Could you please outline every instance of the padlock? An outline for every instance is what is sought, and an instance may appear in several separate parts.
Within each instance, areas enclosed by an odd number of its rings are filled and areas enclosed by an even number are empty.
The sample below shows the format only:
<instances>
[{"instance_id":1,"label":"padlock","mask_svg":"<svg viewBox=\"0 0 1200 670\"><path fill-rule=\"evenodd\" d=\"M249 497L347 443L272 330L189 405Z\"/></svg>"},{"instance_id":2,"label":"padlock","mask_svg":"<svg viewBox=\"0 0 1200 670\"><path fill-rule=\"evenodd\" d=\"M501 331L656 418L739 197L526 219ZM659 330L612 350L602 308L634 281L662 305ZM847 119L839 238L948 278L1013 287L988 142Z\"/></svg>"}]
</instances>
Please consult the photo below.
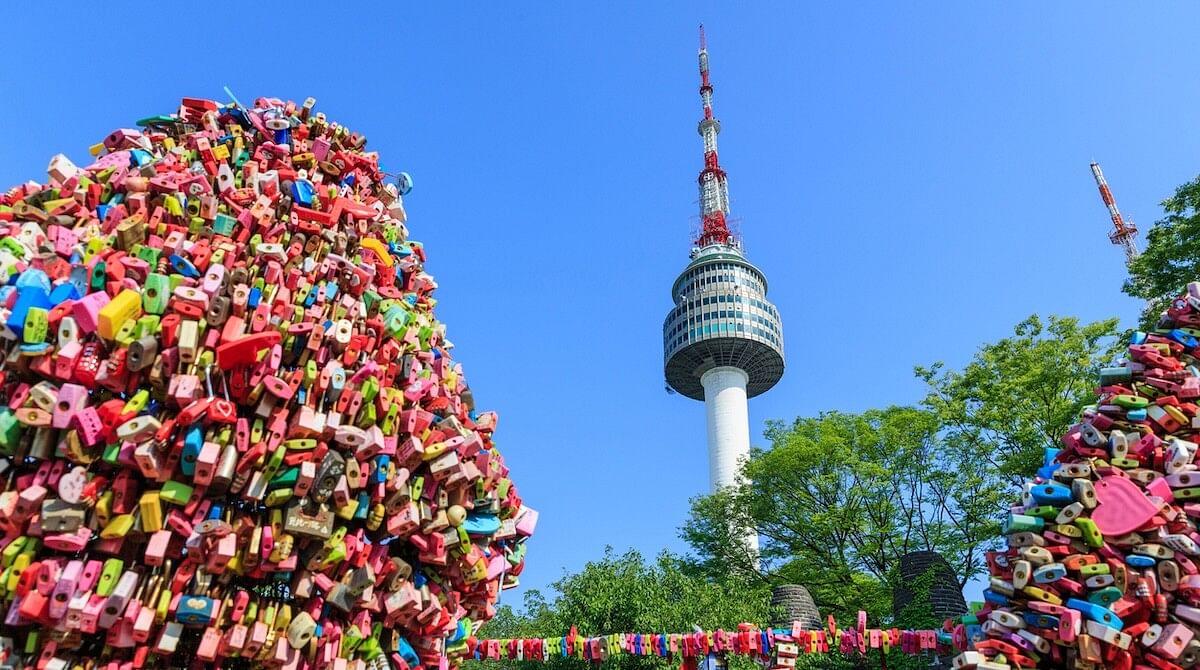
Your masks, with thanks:
<instances>
[{"instance_id":1,"label":"padlock","mask_svg":"<svg viewBox=\"0 0 1200 670\"><path fill-rule=\"evenodd\" d=\"M322 503L313 503L311 508L306 508L304 500L295 500L286 507L284 526L285 531L294 535L302 535L323 540L327 539L332 535L335 516L332 510L326 505Z\"/></svg>"},{"instance_id":2,"label":"padlock","mask_svg":"<svg viewBox=\"0 0 1200 670\"><path fill-rule=\"evenodd\" d=\"M72 533L85 524L86 511L84 507L66 502L58 498L48 499L42 501L40 521L43 532L50 533Z\"/></svg>"}]
</instances>

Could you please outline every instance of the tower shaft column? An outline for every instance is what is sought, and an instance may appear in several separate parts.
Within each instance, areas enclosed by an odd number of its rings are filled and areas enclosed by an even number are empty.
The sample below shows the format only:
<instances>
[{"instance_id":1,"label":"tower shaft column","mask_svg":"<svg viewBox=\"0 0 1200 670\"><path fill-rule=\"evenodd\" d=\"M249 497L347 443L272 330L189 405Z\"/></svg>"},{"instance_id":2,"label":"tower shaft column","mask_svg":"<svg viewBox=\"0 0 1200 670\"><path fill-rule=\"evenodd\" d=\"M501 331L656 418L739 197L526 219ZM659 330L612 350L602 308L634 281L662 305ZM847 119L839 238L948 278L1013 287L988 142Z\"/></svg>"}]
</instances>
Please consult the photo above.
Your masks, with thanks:
<instances>
[{"instance_id":1,"label":"tower shaft column","mask_svg":"<svg viewBox=\"0 0 1200 670\"><path fill-rule=\"evenodd\" d=\"M704 388L710 471L710 484L714 492L726 487L735 485L743 481L738 470L748 457L750 448L747 398L746 387L749 379L747 373L739 368L730 366L719 366L706 371L701 377L701 383ZM757 557L759 544L757 534L751 531L743 540L746 547Z\"/></svg>"},{"instance_id":2,"label":"tower shaft column","mask_svg":"<svg viewBox=\"0 0 1200 670\"><path fill-rule=\"evenodd\" d=\"M704 389L710 469L710 483L713 491L738 483L739 478L738 469L741 461L748 457L750 445L746 390L748 375L741 369L730 366L719 366L706 371L700 379Z\"/></svg>"}]
</instances>

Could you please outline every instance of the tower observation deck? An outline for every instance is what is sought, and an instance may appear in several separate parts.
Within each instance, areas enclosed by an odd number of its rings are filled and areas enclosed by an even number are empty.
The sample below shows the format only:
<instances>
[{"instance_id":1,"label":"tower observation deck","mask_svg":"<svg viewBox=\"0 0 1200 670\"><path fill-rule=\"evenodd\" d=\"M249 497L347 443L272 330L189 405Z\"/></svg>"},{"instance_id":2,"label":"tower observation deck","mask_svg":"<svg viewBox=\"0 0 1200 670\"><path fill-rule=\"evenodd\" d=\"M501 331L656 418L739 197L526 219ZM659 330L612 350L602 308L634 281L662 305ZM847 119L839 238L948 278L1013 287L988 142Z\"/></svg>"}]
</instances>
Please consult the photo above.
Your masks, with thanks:
<instances>
[{"instance_id":1,"label":"tower observation deck","mask_svg":"<svg viewBox=\"0 0 1200 670\"><path fill-rule=\"evenodd\" d=\"M767 281L764 273L746 259L741 243L728 228L729 203L726 174L719 165L716 140L721 123L713 116L706 44L702 27L699 59L704 117L697 128L704 142L704 166L699 176L701 228L687 265L671 287L674 306L664 321L664 363L666 384L683 396L705 402L706 408L711 487L714 491L736 483L739 461L749 454L747 399L768 391L780 380L784 370L782 321L774 305L767 300Z\"/></svg>"}]
</instances>

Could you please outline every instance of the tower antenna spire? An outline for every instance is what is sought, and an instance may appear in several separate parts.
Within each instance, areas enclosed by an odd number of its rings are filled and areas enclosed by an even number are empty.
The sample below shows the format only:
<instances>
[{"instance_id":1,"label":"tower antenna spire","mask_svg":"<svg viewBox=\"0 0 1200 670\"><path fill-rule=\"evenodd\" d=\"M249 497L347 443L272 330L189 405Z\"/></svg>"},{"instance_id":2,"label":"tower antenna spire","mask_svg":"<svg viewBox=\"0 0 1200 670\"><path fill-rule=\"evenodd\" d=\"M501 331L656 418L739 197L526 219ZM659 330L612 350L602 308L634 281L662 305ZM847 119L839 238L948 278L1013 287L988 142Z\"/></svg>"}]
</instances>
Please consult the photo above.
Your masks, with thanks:
<instances>
[{"instance_id":1,"label":"tower antenna spire","mask_svg":"<svg viewBox=\"0 0 1200 670\"><path fill-rule=\"evenodd\" d=\"M1093 161L1090 166L1103 201L1109 212L1114 228L1109 234L1110 241L1115 245L1121 246L1124 252L1127 266L1139 255L1135 240L1137 232L1136 225L1131 221L1125 221L1118 209L1114 198L1098 163Z\"/></svg>"},{"instance_id":2,"label":"tower antenna spire","mask_svg":"<svg viewBox=\"0 0 1200 670\"><path fill-rule=\"evenodd\" d=\"M704 142L704 166L699 175L701 229L695 245L701 248L714 244L723 244L736 247L739 243L729 230L727 219L729 212L729 199L726 173L719 165L717 146L717 136L720 132L720 122L715 118L712 107L713 88L710 79L706 35L702 23L700 29L699 65L701 84L699 89L703 110L703 118L698 125L698 131Z\"/></svg>"}]
</instances>

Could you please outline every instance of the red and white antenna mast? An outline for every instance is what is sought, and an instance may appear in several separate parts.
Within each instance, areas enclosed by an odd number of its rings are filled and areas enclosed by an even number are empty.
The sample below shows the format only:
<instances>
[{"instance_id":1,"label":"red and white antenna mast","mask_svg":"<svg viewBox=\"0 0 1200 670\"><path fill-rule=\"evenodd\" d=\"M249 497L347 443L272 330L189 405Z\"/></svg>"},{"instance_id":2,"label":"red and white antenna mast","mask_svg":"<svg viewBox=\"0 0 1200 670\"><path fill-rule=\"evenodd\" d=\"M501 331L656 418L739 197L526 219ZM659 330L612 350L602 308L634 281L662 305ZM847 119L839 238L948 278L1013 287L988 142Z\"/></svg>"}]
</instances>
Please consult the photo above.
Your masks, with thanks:
<instances>
[{"instance_id":1,"label":"red and white antenna mast","mask_svg":"<svg viewBox=\"0 0 1200 670\"><path fill-rule=\"evenodd\" d=\"M714 244L737 246L738 242L729 230L727 219L729 212L729 202L726 173L719 165L717 149L717 136L720 131L720 122L713 116L712 99L713 88L710 82L705 32L702 24L700 30L699 66L701 78L700 94L702 100L704 117L697 126L704 143L704 167L699 175L699 183L701 218L701 229L695 244L700 248Z\"/></svg>"},{"instance_id":2,"label":"red and white antenna mast","mask_svg":"<svg viewBox=\"0 0 1200 670\"><path fill-rule=\"evenodd\" d=\"M1139 255L1135 240L1137 229L1133 222L1126 222L1117 208L1116 203L1098 163L1092 162L1090 166L1102 198L1109 212L1114 228L1109 235L1109 239L1113 244L1121 246L1124 252L1127 265Z\"/></svg>"}]
</instances>

